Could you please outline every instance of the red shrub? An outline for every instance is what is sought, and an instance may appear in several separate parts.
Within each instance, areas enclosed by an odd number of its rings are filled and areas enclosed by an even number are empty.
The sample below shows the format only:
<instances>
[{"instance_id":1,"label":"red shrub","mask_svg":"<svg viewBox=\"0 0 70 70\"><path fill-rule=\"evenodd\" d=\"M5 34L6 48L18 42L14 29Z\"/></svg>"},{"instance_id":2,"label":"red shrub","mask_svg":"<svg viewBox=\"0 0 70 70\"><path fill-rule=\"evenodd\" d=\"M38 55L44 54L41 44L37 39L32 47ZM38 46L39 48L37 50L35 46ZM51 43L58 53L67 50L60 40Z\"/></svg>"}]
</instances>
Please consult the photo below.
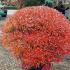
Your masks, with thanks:
<instances>
[{"instance_id":1,"label":"red shrub","mask_svg":"<svg viewBox=\"0 0 70 70\"><path fill-rule=\"evenodd\" d=\"M43 65L51 62L54 61L58 62L61 61L64 56L69 53L70 49L70 26L69 22L62 14L55 10L54 9L43 6L40 6L36 7L31 7L25 8L21 10L20 10L15 14L11 17L7 21L3 28L3 46L14 54L17 58L21 60L23 68L24 66L25 68L25 66L29 68L33 66L34 66L38 67L41 63Z\"/></svg>"}]
</instances>

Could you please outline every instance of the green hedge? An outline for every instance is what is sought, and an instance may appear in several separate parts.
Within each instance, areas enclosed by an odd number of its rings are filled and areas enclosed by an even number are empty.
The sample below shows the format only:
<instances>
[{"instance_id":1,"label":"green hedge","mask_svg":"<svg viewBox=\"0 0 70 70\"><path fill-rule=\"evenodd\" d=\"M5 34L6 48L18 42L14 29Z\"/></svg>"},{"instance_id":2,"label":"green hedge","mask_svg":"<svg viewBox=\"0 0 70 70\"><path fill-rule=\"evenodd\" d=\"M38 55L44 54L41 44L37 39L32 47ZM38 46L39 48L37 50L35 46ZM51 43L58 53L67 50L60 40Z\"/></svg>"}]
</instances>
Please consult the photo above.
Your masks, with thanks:
<instances>
[{"instance_id":1,"label":"green hedge","mask_svg":"<svg viewBox=\"0 0 70 70\"><path fill-rule=\"evenodd\" d=\"M44 4L45 1L43 0L26 0L24 4L26 6L36 6Z\"/></svg>"},{"instance_id":2,"label":"green hedge","mask_svg":"<svg viewBox=\"0 0 70 70\"><path fill-rule=\"evenodd\" d=\"M0 10L0 15L1 15L5 14L3 10Z\"/></svg>"}]
</instances>

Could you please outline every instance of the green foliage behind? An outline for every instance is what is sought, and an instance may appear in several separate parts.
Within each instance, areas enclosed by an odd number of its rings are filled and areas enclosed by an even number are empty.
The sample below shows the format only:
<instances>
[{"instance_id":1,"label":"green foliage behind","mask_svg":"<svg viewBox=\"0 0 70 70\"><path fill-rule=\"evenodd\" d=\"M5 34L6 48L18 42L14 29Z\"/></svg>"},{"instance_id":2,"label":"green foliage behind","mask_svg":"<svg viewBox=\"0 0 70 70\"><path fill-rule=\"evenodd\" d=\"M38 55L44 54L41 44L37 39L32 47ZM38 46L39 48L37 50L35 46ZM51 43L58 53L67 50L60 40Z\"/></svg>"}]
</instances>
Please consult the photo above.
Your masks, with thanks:
<instances>
[{"instance_id":1,"label":"green foliage behind","mask_svg":"<svg viewBox=\"0 0 70 70\"><path fill-rule=\"evenodd\" d=\"M25 6L36 6L44 4L45 1L43 0L25 0Z\"/></svg>"}]
</instances>

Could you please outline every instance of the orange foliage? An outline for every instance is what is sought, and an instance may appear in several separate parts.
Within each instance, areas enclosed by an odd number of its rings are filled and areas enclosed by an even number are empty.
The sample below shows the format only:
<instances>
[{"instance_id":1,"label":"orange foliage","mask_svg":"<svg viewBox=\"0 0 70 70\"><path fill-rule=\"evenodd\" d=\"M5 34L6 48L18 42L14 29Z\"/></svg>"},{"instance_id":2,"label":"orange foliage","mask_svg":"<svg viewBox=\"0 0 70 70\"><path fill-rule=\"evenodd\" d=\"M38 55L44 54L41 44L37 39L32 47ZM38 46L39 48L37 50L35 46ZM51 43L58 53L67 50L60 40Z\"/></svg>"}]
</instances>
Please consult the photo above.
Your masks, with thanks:
<instances>
[{"instance_id":1,"label":"orange foliage","mask_svg":"<svg viewBox=\"0 0 70 70\"><path fill-rule=\"evenodd\" d=\"M62 60L62 59L66 54L70 53L69 50L70 52L70 26L69 22L62 14L55 10L51 8L43 6L39 6L35 7L30 7L19 10L18 12L11 17L9 19L6 23L3 28L3 46L14 54L17 58L21 60L23 68L25 66L29 68L33 66L37 67L41 64L43 65L51 62L54 61L58 62Z\"/></svg>"}]
</instances>

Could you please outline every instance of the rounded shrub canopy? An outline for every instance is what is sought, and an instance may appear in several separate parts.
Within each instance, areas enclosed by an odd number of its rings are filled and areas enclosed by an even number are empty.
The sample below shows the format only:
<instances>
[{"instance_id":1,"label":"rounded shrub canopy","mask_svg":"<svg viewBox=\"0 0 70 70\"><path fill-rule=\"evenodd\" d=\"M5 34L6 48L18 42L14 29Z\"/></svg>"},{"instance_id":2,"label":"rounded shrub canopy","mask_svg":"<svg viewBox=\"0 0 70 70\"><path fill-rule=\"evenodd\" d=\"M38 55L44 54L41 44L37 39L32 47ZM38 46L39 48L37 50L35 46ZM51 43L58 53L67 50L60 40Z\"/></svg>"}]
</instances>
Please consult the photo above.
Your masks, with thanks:
<instances>
[{"instance_id":1,"label":"rounded shrub canopy","mask_svg":"<svg viewBox=\"0 0 70 70\"><path fill-rule=\"evenodd\" d=\"M43 65L49 63L53 61L57 62L61 61L63 57L67 54L69 54L70 48L70 25L68 20L60 13L54 9L44 6L38 6L34 7L27 7L22 9L17 12L6 21L4 26L3 29L3 46L8 50L16 57L21 60L23 68L24 66L25 68L25 66L29 68L33 66L34 66L38 67L41 63Z\"/></svg>"}]
</instances>

